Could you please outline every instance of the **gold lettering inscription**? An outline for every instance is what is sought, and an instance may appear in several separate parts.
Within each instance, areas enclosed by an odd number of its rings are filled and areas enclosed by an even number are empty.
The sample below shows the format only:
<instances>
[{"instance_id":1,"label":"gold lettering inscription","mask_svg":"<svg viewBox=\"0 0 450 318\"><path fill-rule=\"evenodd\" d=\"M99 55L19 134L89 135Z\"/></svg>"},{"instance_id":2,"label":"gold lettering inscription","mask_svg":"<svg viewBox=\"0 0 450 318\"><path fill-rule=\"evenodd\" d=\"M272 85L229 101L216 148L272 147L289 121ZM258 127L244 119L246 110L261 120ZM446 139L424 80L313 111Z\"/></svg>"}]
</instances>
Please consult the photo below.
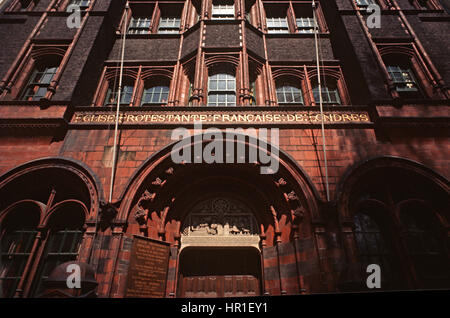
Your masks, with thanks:
<instances>
[{"instance_id":1,"label":"gold lettering inscription","mask_svg":"<svg viewBox=\"0 0 450 318\"><path fill-rule=\"evenodd\" d=\"M192 124L196 121L212 124L225 124L229 123L242 124L266 124L264 123L272 124L281 123L294 124L298 123L305 124L316 124L321 123L322 119L321 113L317 111L312 111L286 112L278 111L242 112L232 111L221 113L193 113L183 112L182 114L169 111L150 114L143 112L128 112L120 113L118 119L120 124L172 124L183 123ZM332 112L328 111L323 113L323 119L325 123L369 123L370 119L368 114L364 112ZM86 124L90 123L97 124L114 124L116 119L116 115L106 112L94 112L90 113L80 112L74 115L71 123Z\"/></svg>"}]
</instances>

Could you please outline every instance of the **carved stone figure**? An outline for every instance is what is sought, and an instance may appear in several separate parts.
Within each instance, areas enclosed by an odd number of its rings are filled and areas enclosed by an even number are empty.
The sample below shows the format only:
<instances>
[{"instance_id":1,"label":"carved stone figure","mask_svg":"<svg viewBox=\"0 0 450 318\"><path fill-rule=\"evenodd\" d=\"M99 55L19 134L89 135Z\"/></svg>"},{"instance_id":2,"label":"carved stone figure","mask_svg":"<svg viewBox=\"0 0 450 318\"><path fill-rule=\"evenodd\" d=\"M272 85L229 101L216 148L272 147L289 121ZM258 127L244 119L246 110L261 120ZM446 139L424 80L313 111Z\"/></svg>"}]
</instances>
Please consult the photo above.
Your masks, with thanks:
<instances>
[{"instance_id":1,"label":"carved stone figure","mask_svg":"<svg viewBox=\"0 0 450 318\"><path fill-rule=\"evenodd\" d=\"M236 200L228 198L215 198L206 200L194 207L185 220L181 232L185 236L206 236L211 235L222 236L257 235L256 219L247 206Z\"/></svg>"},{"instance_id":2,"label":"carved stone figure","mask_svg":"<svg viewBox=\"0 0 450 318\"><path fill-rule=\"evenodd\" d=\"M135 213L134 215L135 219L139 225L144 225L146 223L147 219L147 213L144 209L140 208L138 208Z\"/></svg>"}]
</instances>

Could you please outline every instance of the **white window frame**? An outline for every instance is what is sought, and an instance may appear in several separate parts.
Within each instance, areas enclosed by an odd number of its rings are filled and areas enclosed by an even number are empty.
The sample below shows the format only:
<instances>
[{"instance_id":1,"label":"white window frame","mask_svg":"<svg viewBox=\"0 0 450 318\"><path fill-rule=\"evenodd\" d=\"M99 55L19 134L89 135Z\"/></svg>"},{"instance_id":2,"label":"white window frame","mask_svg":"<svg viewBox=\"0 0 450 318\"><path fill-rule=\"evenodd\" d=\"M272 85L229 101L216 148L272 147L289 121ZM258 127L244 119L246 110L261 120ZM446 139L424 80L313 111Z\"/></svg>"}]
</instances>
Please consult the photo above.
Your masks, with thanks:
<instances>
[{"instance_id":1,"label":"white window frame","mask_svg":"<svg viewBox=\"0 0 450 318\"><path fill-rule=\"evenodd\" d=\"M267 17L266 21L267 25L267 31L268 33L279 34L283 34L290 33L288 24L287 17Z\"/></svg>"},{"instance_id":2,"label":"white window frame","mask_svg":"<svg viewBox=\"0 0 450 318\"><path fill-rule=\"evenodd\" d=\"M236 78L233 74L225 73L218 72L213 74L208 77L208 97L207 106L222 106L227 107L232 106L236 106ZM226 86L220 87L219 82L224 82ZM234 101L228 101L230 96L234 96ZM219 101L219 97L225 96L224 101ZM216 96L218 98L212 98L212 96ZM215 85L212 84L215 83Z\"/></svg>"},{"instance_id":3,"label":"white window frame","mask_svg":"<svg viewBox=\"0 0 450 318\"><path fill-rule=\"evenodd\" d=\"M233 4L226 4L222 3L225 1L216 1L218 2L213 2L212 7L212 13L211 15L212 19L217 20L233 20L235 17L235 7L234 2L233 0Z\"/></svg>"},{"instance_id":4,"label":"white window frame","mask_svg":"<svg viewBox=\"0 0 450 318\"><path fill-rule=\"evenodd\" d=\"M158 34L178 34L180 30L181 23L181 19L179 17L167 16L162 16L160 19L158 27Z\"/></svg>"}]
</instances>

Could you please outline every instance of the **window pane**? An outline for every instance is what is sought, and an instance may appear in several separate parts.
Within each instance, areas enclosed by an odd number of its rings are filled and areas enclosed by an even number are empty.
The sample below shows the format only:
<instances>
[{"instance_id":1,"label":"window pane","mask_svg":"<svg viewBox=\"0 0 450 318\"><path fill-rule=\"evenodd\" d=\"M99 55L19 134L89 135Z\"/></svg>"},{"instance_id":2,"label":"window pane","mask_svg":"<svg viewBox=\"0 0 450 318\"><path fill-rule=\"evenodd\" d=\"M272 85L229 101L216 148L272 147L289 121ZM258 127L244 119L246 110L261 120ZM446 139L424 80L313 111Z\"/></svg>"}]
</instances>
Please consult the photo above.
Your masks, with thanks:
<instances>
[{"instance_id":1,"label":"window pane","mask_svg":"<svg viewBox=\"0 0 450 318\"><path fill-rule=\"evenodd\" d=\"M234 7L234 1L213 1L212 12L212 18L215 19L234 19L234 12L235 14Z\"/></svg>"},{"instance_id":2,"label":"window pane","mask_svg":"<svg viewBox=\"0 0 450 318\"><path fill-rule=\"evenodd\" d=\"M235 90L235 80L234 76L226 73L217 73L209 75L208 86L208 106L224 106L235 105L236 101Z\"/></svg>"},{"instance_id":3,"label":"window pane","mask_svg":"<svg viewBox=\"0 0 450 318\"><path fill-rule=\"evenodd\" d=\"M147 17L132 17L130 23L128 33L133 34L145 34L150 33L150 29L151 19Z\"/></svg>"},{"instance_id":4,"label":"window pane","mask_svg":"<svg viewBox=\"0 0 450 318\"><path fill-rule=\"evenodd\" d=\"M397 91L418 91L418 86L412 71L410 68L402 67L395 65L388 65L387 68L389 74L396 86Z\"/></svg>"},{"instance_id":5,"label":"window pane","mask_svg":"<svg viewBox=\"0 0 450 318\"><path fill-rule=\"evenodd\" d=\"M210 90L217 90L218 86L218 85L217 81L213 80L211 80L209 86Z\"/></svg>"},{"instance_id":6,"label":"window pane","mask_svg":"<svg viewBox=\"0 0 450 318\"><path fill-rule=\"evenodd\" d=\"M37 66L33 72L23 93L22 99L29 100L38 101L46 95L48 88L56 73L59 67L55 66L39 65L41 66Z\"/></svg>"},{"instance_id":7,"label":"window pane","mask_svg":"<svg viewBox=\"0 0 450 318\"><path fill-rule=\"evenodd\" d=\"M168 86L154 86L145 89L142 101L142 104L148 103L161 104L167 103L169 88Z\"/></svg>"},{"instance_id":8,"label":"window pane","mask_svg":"<svg viewBox=\"0 0 450 318\"><path fill-rule=\"evenodd\" d=\"M3 297L13 297L29 256L37 233L34 229L28 228L23 228L23 229L6 232L2 238L0 248L0 286Z\"/></svg>"},{"instance_id":9,"label":"window pane","mask_svg":"<svg viewBox=\"0 0 450 318\"><path fill-rule=\"evenodd\" d=\"M322 100L324 104L340 104L340 99L338 91L338 89L334 87L328 87L324 85L323 85L321 89L322 91ZM320 102L319 89L318 85L313 88L313 93L315 102L318 103Z\"/></svg>"},{"instance_id":10,"label":"window pane","mask_svg":"<svg viewBox=\"0 0 450 318\"><path fill-rule=\"evenodd\" d=\"M209 95L208 96L208 106L213 106L217 105L217 95L215 94L211 94Z\"/></svg>"},{"instance_id":11,"label":"window pane","mask_svg":"<svg viewBox=\"0 0 450 318\"><path fill-rule=\"evenodd\" d=\"M227 100L228 104L232 104L236 102L236 96L233 94L228 94L227 96Z\"/></svg>"},{"instance_id":12,"label":"window pane","mask_svg":"<svg viewBox=\"0 0 450 318\"><path fill-rule=\"evenodd\" d=\"M303 104L302 92L301 92L300 88L291 85L283 84L279 84L276 89L277 91L278 104L289 103L294 103Z\"/></svg>"},{"instance_id":13,"label":"window pane","mask_svg":"<svg viewBox=\"0 0 450 318\"><path fill-rule=\"evenodd\" d=\"M227 89L226 84L227 83L223 80L219 80L218 85L218 90L225 90Z\"/></svg>"},{"instance_id":14,"label":"window pane","mask_svg":"<svg viewBox=\"0 0 450 318\"><path fill-rule=\"evenodd\" d=\"M180 18L174 17L161 17L158 30L158 33L162 34L179 33L180 23Z\"/></svg>"},{"instance_id":15,"label":"window pane","mask_svg":"<svg viewBox=\"0 0 450 318\"><path fill-rule=\"evenodd\" d=\"M400 217L405 233L405 241L408 253L413 262L421 287L426 288L444 288L450 279L449 271L450 265L439 233L441 233L439 223L432 213L427 207L417 204L411 205L401 211Z\"/></svg>"},{"instance_id":16,"label":"window pane","mask_svg":"<svg viewBox=\"0 0 450 318\"><path fill-rule=\"evenodd\" d=\"M314 19L310 17L300 17L296 19L297 28L300 34L301 33L312 33L314 32L314 28L316 24L314 23Z\"/></svg>"},{"instance_id":17,"label":"window pane","mask_svg":"<svg viewBox=\"0 0 450 318\"><path fill-rule=\"evenodd\" d=\"M302 103L302 97L300 92L296 92L293 94L294 98L294 102L298 103Z\"/></svg>"},{"instance_id":18,"label":"window pane","mask_svg":"<svg viewBox=\"0 0 450 318\"><path fill-rule=\"evenodd\" d=\"M43 255L41 263L38 270L38 280L34 286L33 295L36 296L40 294L43 290L43 283L48 277L55 267L65 262L71 261L77 258L82 236L82 231L74 229L67 229L56 231L50 230L48 242Z\"/></svg>"},{"instance_id":19,"label":"window pane","mask_svg":"<svg viewBox=\"0 0 450 318\"><path fill-rule=\"evenodd\" d=\"M266 21L267 21L267 26L269 34L270 33L289 33L289 29L286 17L268 17Z\"/></svg>"},{"instance_id":20,"label":"window pane","mask_svg":"<svg viewBox=\"0 0 450 318\"><path fill-rule=\"evenodd\" d=\"M394 277L392 275L392 269L391 253L378 224L370 214L361 211L354 216L355 229L354 233L355 241L361 265L363 271L370 264L378 264L383 270L383 275L385 282L384 286L388 287L390 282L393 282Z\"/></svg>"}]
</instances>

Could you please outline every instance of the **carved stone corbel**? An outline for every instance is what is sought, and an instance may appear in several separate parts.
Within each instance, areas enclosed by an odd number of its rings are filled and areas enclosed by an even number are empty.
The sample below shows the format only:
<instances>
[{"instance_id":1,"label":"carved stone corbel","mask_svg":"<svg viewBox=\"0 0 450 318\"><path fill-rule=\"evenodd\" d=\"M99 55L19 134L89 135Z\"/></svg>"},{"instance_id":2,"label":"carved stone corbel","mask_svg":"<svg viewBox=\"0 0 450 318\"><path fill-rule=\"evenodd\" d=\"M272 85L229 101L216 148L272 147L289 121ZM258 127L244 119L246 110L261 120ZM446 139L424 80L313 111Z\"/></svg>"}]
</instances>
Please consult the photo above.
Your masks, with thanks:
<instances>
[{"instance_id":1,"label":"carved stone corbel","mask_svg":"<svg viewBox=\"0 0 450 318\"><path fill-rule=\"evenodd\" d=\"M101 201L100 204L100 212L99 210L100 224L102 229L106 229L107 227L111 225L114 219L118 213L118 210L116 206L115 207L113 203L108 203L104 201Z\"/></svg>"},{"instance_id":2,"label":"carved stone corbel","mask_svg":"<svg viewBox=\"0 0 450 318\"><path fill-rule=\"evenodd\" d=\"M287 202L299 201L299 199L295 192L296 191L292 191L289 193L284 193L285 198Z\"/></svg>"},{"instance_id":3,"label":"carved stone corbel","mask_svg":"<svg viewBox=\"0 0 450 318\"><path fill-rule=\"evenodd\" d=\"M301 206L300 206L295 209L291 210L291 216L293 224L296 225L300 224L303 220L305 212L305 209Z\"/></svg>"},{"instance_id":4,"label":"carved stone corbel","mask_svg":"<svg viewBox=\"0 0 450 318\"><path fill-rule=\"evenodd\" d=\"M164 240L165 238L165 223L166 217L169 211L170 207L168 206L166 206L162 212L161 210L161 220L160 225L158 229L158 234L161 240Z\"/></svg>"},{"instance_id":5,"label":"carved stone corbel","mask_svg":"<svg viewBox=\"0 0 450 318\"><path fill-rule=\"evenodd\" d=\"M152 185L159 186L159 187L163 187L166 182L166 180L161 180L158 176L155 180L155 181L152 182Z\"/></svg>"},{"instance_id":6,"label":"carved stone corbel","mask_svg":"<svg viewBox=\"0 0 450 318\"><path fill-rule=\"evenodd\" d=\"M154 200L156 196L156 193L151 193L147 190L145 190L138 201L137 204L138 207L143 208L150 203L152 203Z\"/></svg>"},{"instance_id":7,"label":"carved stone corbel","mask_svg":"<svg viewBox=\"0 0 450 318\"><path fill-rule=\"evenodd\" d=\"M272 206L270 206L270 209L273 217L275 229L276 242L279 243L281 242L281 232L279 227L278 214L274 207Z\"/></svg>"},{"instance_id":8,"label":"carved stone corbel","mask_svg":"<svg viewBox=\"0 0 450 318\"><path fill-rule=\"evenodd\" d=\"M277 182L276 180L275 183L277 187L281 187L287 185L287 183L283 178L279 178Z\"/></svg>"}]
</instances>

